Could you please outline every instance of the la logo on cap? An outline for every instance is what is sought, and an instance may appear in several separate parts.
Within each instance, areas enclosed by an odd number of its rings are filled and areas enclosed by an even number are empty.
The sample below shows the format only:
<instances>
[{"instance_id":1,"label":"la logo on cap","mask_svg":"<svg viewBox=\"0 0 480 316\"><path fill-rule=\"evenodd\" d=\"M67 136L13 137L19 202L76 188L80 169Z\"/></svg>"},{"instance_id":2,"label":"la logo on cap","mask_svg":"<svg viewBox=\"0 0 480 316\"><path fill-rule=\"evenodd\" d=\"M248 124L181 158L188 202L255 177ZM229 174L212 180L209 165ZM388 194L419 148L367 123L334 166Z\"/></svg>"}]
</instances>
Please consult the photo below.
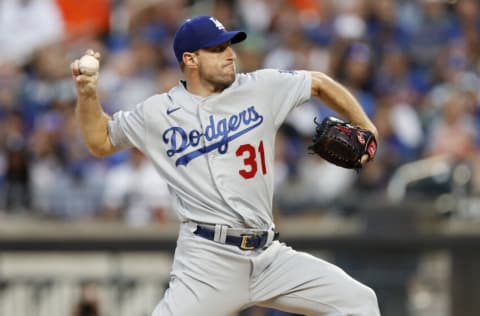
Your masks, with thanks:
<instances>
[{"instance_id":1,"label":"la logo on cap","mask_svg":"<svg viewBox=\"0 0 480 316\"><path fill-rule=\"evenodd\" d=\"M225 28L220 21L219 21L213 17L208 18L212 21L219 30L225 30Z\"/></svg>"}]
</instances>

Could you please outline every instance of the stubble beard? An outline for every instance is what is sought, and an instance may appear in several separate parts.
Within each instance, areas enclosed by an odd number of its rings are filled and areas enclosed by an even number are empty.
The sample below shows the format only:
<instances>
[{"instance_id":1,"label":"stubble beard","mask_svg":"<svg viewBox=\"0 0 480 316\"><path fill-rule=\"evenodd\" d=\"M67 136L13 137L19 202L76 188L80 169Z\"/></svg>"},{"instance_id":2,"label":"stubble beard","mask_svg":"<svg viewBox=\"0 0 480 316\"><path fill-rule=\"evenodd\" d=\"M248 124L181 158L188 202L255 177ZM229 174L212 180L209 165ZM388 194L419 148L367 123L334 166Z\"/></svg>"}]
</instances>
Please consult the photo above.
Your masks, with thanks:
<instances>
[{"instance_id":1,"label":"stubble beard","mask_svg":"<svg viewBox=\"0 0 480 316\"><path fill-rule=\"evenodd\" d=\"M213 91L216 92L220 92L224 90L230 86L235 80L236 74L235 67L233 71L234 72L228 73L216 74L212 74L207 71L204 71L201 67L200 69L200 77L207 83L213 87Z\"/></svg>"}]
</instances>

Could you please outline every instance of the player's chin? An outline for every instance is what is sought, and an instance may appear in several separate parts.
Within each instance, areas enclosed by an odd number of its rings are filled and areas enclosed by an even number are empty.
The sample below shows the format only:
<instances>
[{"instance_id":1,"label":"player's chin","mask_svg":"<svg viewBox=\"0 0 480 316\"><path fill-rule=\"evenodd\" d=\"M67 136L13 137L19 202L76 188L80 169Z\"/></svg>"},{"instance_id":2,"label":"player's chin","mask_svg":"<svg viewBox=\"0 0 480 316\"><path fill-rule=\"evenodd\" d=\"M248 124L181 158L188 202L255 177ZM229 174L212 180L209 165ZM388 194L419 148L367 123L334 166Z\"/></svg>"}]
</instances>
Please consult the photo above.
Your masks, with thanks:
<instances>
[{"instance_id":1,"label":"player's chin","mask_svg":"<svg viewBox=\"0 0 480 316\"><path fill-rule=\"evenodd\" d=\"M224 74L222 77L222 83L227 86L231 84L235 81L235 78L236 74L234 70L233 72L229 72L225 73Z\"/></svg>"}]
</instances>

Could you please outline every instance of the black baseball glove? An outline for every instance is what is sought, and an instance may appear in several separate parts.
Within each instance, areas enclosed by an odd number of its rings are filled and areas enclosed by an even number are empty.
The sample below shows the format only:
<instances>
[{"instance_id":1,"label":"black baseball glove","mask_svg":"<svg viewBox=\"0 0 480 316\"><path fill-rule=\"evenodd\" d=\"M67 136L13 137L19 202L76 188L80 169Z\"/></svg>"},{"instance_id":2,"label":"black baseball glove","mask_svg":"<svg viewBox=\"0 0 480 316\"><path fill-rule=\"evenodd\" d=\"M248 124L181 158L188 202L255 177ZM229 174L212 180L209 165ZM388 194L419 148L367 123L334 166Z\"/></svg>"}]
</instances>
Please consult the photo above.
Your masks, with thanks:
<instances>
[{"instance_id":1,"label":"black baseball glove","mask_svg":"<svg viewBox=\"0 0 480 316\"><path fill-rule=\"evenodd\" d=\"M372 160L375 156L377 149L377 143L374 135L369 131L334 117L327 117L319 124L315 118L316 129L312 144L307 148L324 159L334 164L345 168L354 169L358 169L362 168L361 160L363 155L368 155L368 160Z\"/></svg>"}]
</instances>

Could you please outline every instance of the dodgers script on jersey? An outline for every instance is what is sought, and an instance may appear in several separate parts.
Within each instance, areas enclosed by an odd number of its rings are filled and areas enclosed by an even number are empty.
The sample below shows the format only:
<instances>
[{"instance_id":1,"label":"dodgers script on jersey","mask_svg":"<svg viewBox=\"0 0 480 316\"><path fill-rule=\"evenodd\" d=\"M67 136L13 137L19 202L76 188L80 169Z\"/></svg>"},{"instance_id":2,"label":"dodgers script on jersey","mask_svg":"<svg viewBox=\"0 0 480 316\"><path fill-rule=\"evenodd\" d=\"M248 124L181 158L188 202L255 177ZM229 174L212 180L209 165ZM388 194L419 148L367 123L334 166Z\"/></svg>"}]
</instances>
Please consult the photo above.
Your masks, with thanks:
<instances>
[{"instance_id":1,"label":"dodgers script on jersey","mask_svg":"<svg viewBox=\"0 0 480 316\"><path fill-rule=\"evenodd\" d=\"M175 208L181 220L249 228L268 229L272 224L272 214L274 154L275 133L293 108L307 101L311 95L311 73L304 71L283 71L266 69L246 74L237 74L234 83L221 93L203 98L189 93L182 82L166 93L155 95L136 106L135 110L116 112L109 124L109 137L114 146L121 148L137 147L153 161L157 169L167 182L176 199Z\"/></svg>"}]
</instances>

